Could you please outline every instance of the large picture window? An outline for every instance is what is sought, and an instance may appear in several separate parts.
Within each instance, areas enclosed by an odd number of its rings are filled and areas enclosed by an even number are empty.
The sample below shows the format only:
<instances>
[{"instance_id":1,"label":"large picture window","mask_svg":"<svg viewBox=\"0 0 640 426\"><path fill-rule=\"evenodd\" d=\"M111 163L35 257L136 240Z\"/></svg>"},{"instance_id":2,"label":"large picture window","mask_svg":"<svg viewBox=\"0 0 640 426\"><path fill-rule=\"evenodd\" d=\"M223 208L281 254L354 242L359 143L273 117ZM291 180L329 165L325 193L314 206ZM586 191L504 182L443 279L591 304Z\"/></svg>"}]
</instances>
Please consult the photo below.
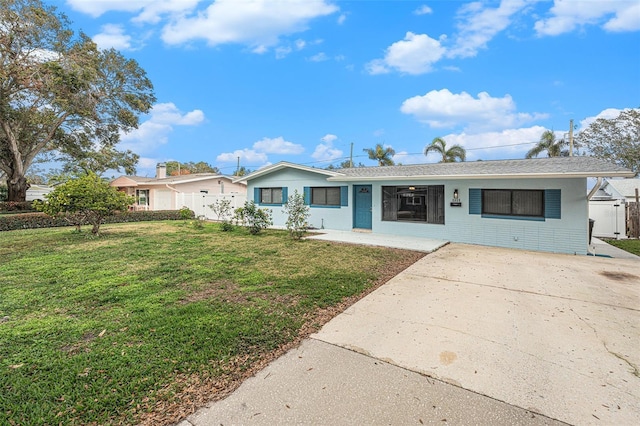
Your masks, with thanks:
<instances>
[{"instance_id":1,"label":"large picture window","mask_svg":"<svg viewBox=\"0 0 640 426\"><path fill-rule=\"evenodd\" d=\"M444 224L444 185L430 185L428 186L382 186L382 219L386 221L397 221L422 222L436 224Z\"/></svg>"},{"instance_id":2,"label":"large picture window","mask_svg":"<svg viewBox=\"0 0 640 426\"><path fill-rule=\"evenodd\" d=\"M482 192L482 214L512 216L544 217L545 208L544 207L544 190L516 190L494 189L484 189Z\"/></svg>"},{"instance_id":3,"label":"large picture window","mask_svg":"<svg viewBox=\"0 0 640 426\"><path fill-rule=\"evenodd\" d=\"M260 197L259 204L283 204L283 190L281 186L277 188L260 188Z\"/></svg>"},{"instance_id":4,"label":"large picture window","mask_svg":"<svg viewBox=\"0 0 640 426\"><path fill-rule=\"evenodd\" d=\"M311 205L341 206L341 191L340 187L311 187Z\"/></svg>"},{"instance_id":5,"label":"large picture window","mask_svg":"<svg viewBox=\"0 0 640 426\"><path fill-rule=\"evenodd\" d=\"M140 206L149 206L149 190L136 190L136 197L135 195L136 200L136 204Z\"/></svg>"}]
</instances>

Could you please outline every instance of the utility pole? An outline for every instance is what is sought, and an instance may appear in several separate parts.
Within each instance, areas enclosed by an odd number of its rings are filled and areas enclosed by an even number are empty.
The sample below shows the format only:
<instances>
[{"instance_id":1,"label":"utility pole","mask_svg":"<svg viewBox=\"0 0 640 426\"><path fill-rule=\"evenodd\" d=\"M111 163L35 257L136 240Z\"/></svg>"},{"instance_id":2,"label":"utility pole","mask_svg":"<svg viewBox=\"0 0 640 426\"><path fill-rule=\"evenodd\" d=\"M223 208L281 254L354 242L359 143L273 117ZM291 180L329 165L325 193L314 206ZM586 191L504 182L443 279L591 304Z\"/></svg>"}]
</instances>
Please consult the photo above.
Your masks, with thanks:
<instances>
[{"instance_id":1,"label":"utility pole","mask_svg":"<svg viewBox=\"0 0 640 426\"><path fill-rule=\"evenodd\" d=\"M350 168L353 168L353 143L352 141L350 148Z\"/></svg>"},{"instance_id":2,"label":"utility pole","mask_svg":"<svg viewBox=\"0 0 640 426\"><path fill-rule=\"evenodd\" d=\"M238 176L240 168L240 156L238 156L237 159L237 163L236 176Z\"/></svg>"},{"instance_id":3,"label":"utility pole","mask_svg":"<svg viewBox=\"0 0 640 426\"><path fill-rule=\"evenodd\" d=\"M569 152L569 156L573 156L573 145L574 147L573 138L573 119L571 119L570 122L569 137L570 147Z\"/></svg>"}]
</instances>

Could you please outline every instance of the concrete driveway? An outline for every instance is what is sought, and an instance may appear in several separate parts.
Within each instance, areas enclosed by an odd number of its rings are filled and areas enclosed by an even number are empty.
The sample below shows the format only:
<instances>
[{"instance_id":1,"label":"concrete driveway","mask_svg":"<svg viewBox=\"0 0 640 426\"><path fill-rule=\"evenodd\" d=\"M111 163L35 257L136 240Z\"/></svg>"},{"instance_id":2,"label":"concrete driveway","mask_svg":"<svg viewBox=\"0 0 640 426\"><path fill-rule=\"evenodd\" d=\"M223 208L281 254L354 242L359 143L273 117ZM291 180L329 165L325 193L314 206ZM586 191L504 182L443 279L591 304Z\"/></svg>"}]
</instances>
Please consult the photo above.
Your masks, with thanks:
<instances>
[{"instance_id":1,"label":"concrete driveway","mask_svg":"<svg viewBox=\"0 0 640 426\"><path fill-rule=\"evenodd\" d=\"M572 424L640 424L640 262L635 260L551 254L455 244L451 244L424 258L327 324L313 338L356 351L528 410Z\"/></svg>"},{"instance_id":2,"label":"concrete driveway","mask_svg":"<svg viewBox=\"0 0 640 426\"><path fill-rule=\"evenodd\" d=\"M563 255L454 244L450 244L422 259L325 325L322 330L250 379L228 398L217 402L184 420L180 425L259 424L452 424L533 425L569 423L575 425L640 425L640 260Z\"/></svg>"}]
</instances>

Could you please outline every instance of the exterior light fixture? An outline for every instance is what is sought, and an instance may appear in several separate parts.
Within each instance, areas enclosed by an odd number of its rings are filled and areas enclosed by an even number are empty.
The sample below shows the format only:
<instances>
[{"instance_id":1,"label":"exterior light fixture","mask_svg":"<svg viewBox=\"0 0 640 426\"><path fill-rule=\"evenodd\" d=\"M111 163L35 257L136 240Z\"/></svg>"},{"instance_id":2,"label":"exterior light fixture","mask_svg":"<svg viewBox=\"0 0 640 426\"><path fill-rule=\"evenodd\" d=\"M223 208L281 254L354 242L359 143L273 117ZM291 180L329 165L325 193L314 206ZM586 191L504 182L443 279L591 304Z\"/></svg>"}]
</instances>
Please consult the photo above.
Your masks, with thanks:
<instances>
[{"instance_id":1,"label":"exterior light fixture","mask_svg":"<svg viewBox=\"0 0 640 426\"><path fill-rule=\"evenodd\" d=\"M414 186L410 186L409 189L410 190L412 191L416 189L415 188Z\"/></svg>"},{"instance_id":2,"label":"exterior light fixture","mask_svg":"<svg viewBox=\"0 0 640 426\"><path fill-rule=\"evenodd\" d=\"M460 207L462 206L462 202L461 201L458 197L459 197L459 193L458 189L454 189L453 195L453 199L450 203L450 206L453 207Z\"/></svg>"}]
</instances>

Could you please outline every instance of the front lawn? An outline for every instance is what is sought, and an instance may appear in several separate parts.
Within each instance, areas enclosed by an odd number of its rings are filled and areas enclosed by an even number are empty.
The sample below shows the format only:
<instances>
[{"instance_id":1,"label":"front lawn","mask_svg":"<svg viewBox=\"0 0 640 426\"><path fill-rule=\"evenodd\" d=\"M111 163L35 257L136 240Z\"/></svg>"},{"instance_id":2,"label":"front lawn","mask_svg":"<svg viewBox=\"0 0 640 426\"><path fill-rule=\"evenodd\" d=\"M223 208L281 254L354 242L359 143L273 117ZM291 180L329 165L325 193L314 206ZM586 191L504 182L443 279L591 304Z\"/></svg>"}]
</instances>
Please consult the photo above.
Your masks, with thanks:
<instances>
[{"instance_id":1,"label":"front lawn","mask_svg":"<svg viewBox=\"0 0 640 426\"><path fill-rule=\"evenodd\" d=\"M355 300L424 255L416 252L313 241L292 242L285 232L272 230L253 237L242 229L222 233L218 224L207 223L201 230L183 222L150 222L130 224L103 225L103 235L97 238L65 228L0 232L0 424L38 425L43 424L169 424L177 422L209 400L225 396L241 382Z\"/></svg>"},{"instance_id":2,"label":"front lawn","mask_svg":"<svg viewBox=\"0 0 640 426\"><path fill-rule=\"evenodd\" d=\"M625 239L619 240L611 239L607 239L606 242L614 246L631 253L640 256L640 240L636 239Z\"/></svg>"}]
</instances>

